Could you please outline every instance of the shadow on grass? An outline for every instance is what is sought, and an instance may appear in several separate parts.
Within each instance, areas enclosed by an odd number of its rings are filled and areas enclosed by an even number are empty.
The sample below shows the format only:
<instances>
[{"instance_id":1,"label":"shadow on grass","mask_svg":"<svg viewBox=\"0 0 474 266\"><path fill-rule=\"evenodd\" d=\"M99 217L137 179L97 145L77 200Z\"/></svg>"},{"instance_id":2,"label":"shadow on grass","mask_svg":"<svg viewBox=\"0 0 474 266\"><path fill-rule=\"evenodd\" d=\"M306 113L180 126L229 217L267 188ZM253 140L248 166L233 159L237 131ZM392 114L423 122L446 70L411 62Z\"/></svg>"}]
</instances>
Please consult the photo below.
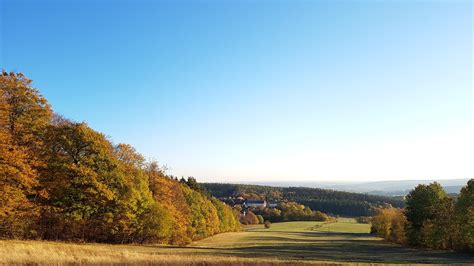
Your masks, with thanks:
<instances>
[{"instance_id":1,"label":"shadow on grass","mask_svg":"<svg viewBox=\"0 0 474 266\"><path fill-rule=\"evenodd\" d=\"M348 262L389 263L466 263L470 264L474 263L474 255L462 254L446 251L429 251L410 248L388 243L381 241L354 239L335 240L333 239L326 240L314 239L295 239L277 236L253 236L245 238L246 240L258 244L257 246L248 246L232 248L194 247L189 247L189 251L212 253L217 255L234 256L246 258L253 258L257 257L262 258L297 259L306 260L324 260Z\"/></svg>"},{"instance_id":2,"label":"shadow on grass","mask_svg":"<svg viewBox=\"0 0 474 266\"><path fill-rule=\"evenodd\" d=\"M378 240L366 233L341 233L301 231L268 231L268 234L249 235L245 237L241 247L233 247L217 246L213 247L203 246L169 247L158 247L157 253L194 254L200 254L226 256L234 256L244 258L271 258L305 260L322 260L346 262L377 263L426 263L441 264L464 263L474 265L474 255L457 253L446 251L432 251L410 248ZM274 235L271 233L279 233Z\"/></svg>"},{"instance_id":3,"label":"shadow on grass","mask_svg":"<svg viewBox=\"0 0 474 266\"><path fill-rule=\"evenodd\" d=\"M373 243L355 243L358 241L329 241L324 243L320 242L305 245L297 244L280 244L264 246L234 248L230 249L219 250L218 253L228 255L251 258L256 257L278 258L285 259L324 260L351 262L406 263L474 263L474 257L470 255L443 251L423 251L397 246L374 246Z\"/></svg>"}]
</instances>

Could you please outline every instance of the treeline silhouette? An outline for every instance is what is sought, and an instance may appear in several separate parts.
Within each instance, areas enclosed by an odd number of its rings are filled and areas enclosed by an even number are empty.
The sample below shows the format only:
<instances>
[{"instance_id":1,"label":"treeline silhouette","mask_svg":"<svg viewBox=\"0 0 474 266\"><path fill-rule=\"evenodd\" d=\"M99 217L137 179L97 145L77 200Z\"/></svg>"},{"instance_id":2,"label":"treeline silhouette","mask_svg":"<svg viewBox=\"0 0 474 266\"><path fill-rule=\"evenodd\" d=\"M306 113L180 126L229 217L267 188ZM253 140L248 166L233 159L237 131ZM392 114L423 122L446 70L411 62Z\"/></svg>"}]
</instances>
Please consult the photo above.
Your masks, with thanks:
<instances>
[{"instance_id":1,"label":"treeline silhouette","mask_svg":"<svg viewBox=\"0 0 474 266\"><path fill-rule=\"evenodd\" d=\"M463 251L474 253L474 179L471 179L466 186L462 188L460 195L455 199L449 196L439 184L435 182L428 185L419 185L409 193L406 199L406 209L388 208L384 208L378 209L375 216L371 218L372 228L372 232L385 239L396 243L431 249L443 249Z\"/></svg>"},{"instance_id":2,"label":"treeline silhouette","mask_svg":"<svg viewBox=\"0 0 474 266\"><path fill-rule=\"evenodd\" d=\"M126 144L115 145L104 135L90 128L87 124L73 122L54 114L48 102L31 84L31 80L21 74L2 72L0 76L0 238L37 239L123 243L141 242L183 244L221 232L234 231L240 228L237 215L232 209L220 201L170 176L154 161L148 161L131 146Z\"/></svg>"},{"instance_id":3,"label":"treeline silhouette","mask_svg":"<svg viewBox=\"0 0 474 266\"><path fill-rule=\"evenodd\" d=\"M214 196L218 198L225 198L242 196L249 199L264 199L277 202L286 201L290 201L305 205L313 210L320 211L328 214L346 216L370 216L375 208L387 206L400 207L404 206L403 200L394 198L356 193L337 191L325 189L302 187L278 187L255 185L233 184L211 183L203 183L202 185Z\"/></svg>"}]
</instances>

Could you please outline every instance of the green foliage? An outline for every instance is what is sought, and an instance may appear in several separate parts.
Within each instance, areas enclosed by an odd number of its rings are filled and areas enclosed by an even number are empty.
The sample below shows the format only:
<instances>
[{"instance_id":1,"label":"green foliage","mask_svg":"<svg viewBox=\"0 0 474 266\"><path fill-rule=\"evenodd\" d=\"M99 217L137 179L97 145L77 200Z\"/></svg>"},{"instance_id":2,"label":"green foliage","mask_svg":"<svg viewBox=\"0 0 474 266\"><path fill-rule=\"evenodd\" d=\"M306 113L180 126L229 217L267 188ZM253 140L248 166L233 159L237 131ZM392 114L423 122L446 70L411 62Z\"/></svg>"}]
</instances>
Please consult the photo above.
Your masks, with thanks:
<instances>
[{"instance_id":1,"label":"green foliage","mask_svg":"<svg viewBox=\"0 0 474 266\"><path fill-rule=\"evenodd\" d=\"M437 183L433 183L428 185L418 185L407 197L407 206L404 213L401 210L392 208L378 209L375 216L371 219L373 231L379 236L390 241L402 244L408 243L415 246L437 249L451 249L454 244L456 233L456 228L452 220L454 213L454 204L452 199L448 197L441 186Z\"/></svg>"},{"instance_id":2,"label":"green foliage","mask_svg":"<svg viewBox=\"0 0 474 266\"><path fill-rule=\"evenodd\" d=\"M170 223L172 228L171 235L162 242L172 244L183 245L192 242L191 233L191 211L183 191L183 186L178 182L164 175L164 171L160 168L156 162L151 162L146 165L146 172L148 176L150 189L154 199L164 207L169 213L171 217Z\"/></svg>"},{"instance_id":3,"label":"green foliage","mask_svg":"<svg viewBox=\"0 0 474 266\"><path fill-rule=\"evenodd\" d=\"M218 215L215 207L210 200L198 192L187 187L182 187L186 199L191 211L191 239L196 240L204 238L210 236L214 234L219 233L220 228L220 224Z\"/></svg>"},{"instance_id":4,"label":"green foliage","mask_svg":"<svg viewBox=\"0 0 474 266\"><path fill-rule=\"evenodd\" d=\"M211 198L211 200L215 207L216 208L220 223L219 231L222 232L238 231L240 228L240 224L238 218L238 213L233 210L228 206L215 198Z\"/></svg>"},{"instance_id":5,"label":"green foliage","mask_svg":"<svg viewBox=\"0 0 474 266\"><path fill-rule=\"evenodd\" d=\"M409 194L406 198L406 214L408 222L408 241L413 245L418 245L423 242L420 238L424 225L430 224L436 216L437 210L442 204L443 199L447 197L446 193L440 185L436 182L428 185L419 185L413 190Z\"/></svg>"},{"instance_id":6,"label":"green foliage","mask_svg":"<svg viewBox=\"0 0 474 266\"><path fill-rule=\"evenodd\" d=\"M198 192L204 192L205 190L197 181L194 177L188 177L187 181L186 179L185 181L183 177L181 180L181 182L185 184L192 189Z\"/></svg>"},{"instance_id":7,"label":"green foliage","mask_svg":"<svg viewBox=\"0 0 474 266\"><path fill-rule=\"evenodd\" d=\"M114 155L114 148L103 135L92 130L85 123L65 123L49 127L45 141L46 148L44 154L46 166L41 172L41 186L46 193L41 201L44 206L43 220L45 221L43 229L46 238L58 238L106 241L116 228L114 218L121 213L119 196L127 191L125 174L119 167L119 162Z\"/></svg>"},{"instance_id":8,"label":"green foliage","mask_svg":"<svg viewBox=\"0 0 474 266\"><path fill-rule=\"evenodd\" d=\"M123 185L123 189L121 189L118 204L118 212L114 214L113 224L114 242L149 242L163 240L170 236L171 228L171 220L170 215L159 203L155 201L149 188L149 179L145 170L145 158L135 150L132 146L125 144L120 144L115 147L115 155L120 162L119 167L124 176Z\"/></svg>"},{"instance_id":9,"label":"green foliage","mask_svg":"<svg viewBox=\"0 0 474 266\"><path fill-rule=\"evenodd\" d=\"M38 178L37 169L41 164L39 153L42 147L42 137L46 126L50 121L52 113L45 99L40 95L38 91L31 87L31 81L22 74L10 73L3 71L0 75L0 237L19 238L36 237L39 214L39 208L34 200L37 192L35 188L38 184Z\"/></svg>"},{"instance_id":10,"label":"green foliage","mask_svg":"<svg viewBox=\"0 0 474 266\"><path fill-rule=\"evenodd\" d=\"M452 249L454 240L455 232L455 223L453 223L452 219L454 215L454 206L452 198L443 198L439 205L436 207L434 217L431 219L423 221L423 225L420 231L420 243L417 243L421 246L437 249Z\"/></svg>"},{"instance_id":11,"label":"green foliage","mask_svg":"<svg viewBox=\"0 0 474 266\"><path fill-rule=\"evenodd\" d=\"M162 206L158 202L153 202L141 215L138 220L142 226L141 231L138 232L138 237L132 242L137 242L144 243L142 242L155 243L165 243L169 239L172 234L173 227L171 226L172 220L171 214Z\"/></svg>"},{"instance_id":12,"label":"green foliage","mask_svg":"<svg viewBox=\"0 0 474 266\"><path fill-rule=\"evenodd\" d=\"M462 188L461 192L455 207L456 226L458 229L456 233L456 239L455 248L458 250L465 251L474 252L474 179L471 179L466 186Z\"/></svg>"}]
</instances>

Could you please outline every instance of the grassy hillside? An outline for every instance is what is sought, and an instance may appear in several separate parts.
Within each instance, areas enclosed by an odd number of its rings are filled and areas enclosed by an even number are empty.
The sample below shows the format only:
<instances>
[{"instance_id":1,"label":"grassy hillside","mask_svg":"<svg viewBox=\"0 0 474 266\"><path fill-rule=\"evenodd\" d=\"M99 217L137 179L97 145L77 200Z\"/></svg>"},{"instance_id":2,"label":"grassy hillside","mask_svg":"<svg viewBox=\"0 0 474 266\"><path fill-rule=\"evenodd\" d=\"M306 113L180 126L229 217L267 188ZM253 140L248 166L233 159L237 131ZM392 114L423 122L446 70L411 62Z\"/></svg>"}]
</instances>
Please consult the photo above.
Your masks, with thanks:
<instances>
[{"instance_id":1,"label":"grassy hillside","mask_svg":"<svg viewBox=\"0 0 474 266\"><path fill-rule=\"evenodd\" d=\"M104 264L118 263L137 264L182 265L317 265L325 264L329 265L371 263L403 263L416 264L420 263L469 264L474 263L474 256L465 254L457 254L445 251L429 251L412 249L388 243L369 235L369 225L356 223L354 219L346 218L341 218L335 223L313 222L296 222L276 223L269 229L265 229L261 226L247 226L243 232L235 232L220 234L193 243L185 247L174 247L151 245L116 245L94 244L69 244L53 242L25 241L0 241L0 263L26 263L30 262Z\"/></svg>"},{"instance_id":2,"label":"grassy hillside","mask_svg":"<svg viewBox=\"0 0 474 266\"><path fill-rule=\"evenodd\" d=\"M369 216L371 208L391 205L394 207L404 207L404 201L400 199L388 197L363 194L315 188L301 187L277 187L254 185L233 184L211 183L203 183L202 185L214 196L220 198L224 198L242 196L253 199L265 199L275 201L294 201L307 206L314 210L318 210L327 213L344 216Z\"/></svg>"}]
</instances>

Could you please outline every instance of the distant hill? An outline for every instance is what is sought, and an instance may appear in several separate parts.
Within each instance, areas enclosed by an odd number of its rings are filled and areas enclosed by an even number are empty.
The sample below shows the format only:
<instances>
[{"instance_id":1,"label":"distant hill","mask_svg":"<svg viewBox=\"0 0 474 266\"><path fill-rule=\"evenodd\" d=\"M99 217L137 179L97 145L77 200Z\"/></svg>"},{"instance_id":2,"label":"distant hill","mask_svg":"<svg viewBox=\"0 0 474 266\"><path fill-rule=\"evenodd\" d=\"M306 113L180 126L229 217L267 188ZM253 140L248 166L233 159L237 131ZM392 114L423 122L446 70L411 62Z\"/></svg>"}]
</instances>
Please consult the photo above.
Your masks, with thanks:
<instances>
[{"instance_id":1,"label":"distant hill","mask_svg":"<svg viewBox=\"0 0 474 266\"><path fill-rule=\"evenodd\" d=\"M404 207L404 202L402 199L389 197L372 195L316 188L302 187L279 187L255 185L235 184L208 183L201 184L214 196L220 199L241 196L252 199L265 199L273 201L294 201L307 206L314 210L318 210L330 214L346 216L370 216L372 208L390 205L396 207Z\"/></svg>"},{"instance_id":2,"label":"distant hill","mask_svg":"<svg viewBox=\"0 0 474 266\"><path fill-rule=\"evenodd\" d=\"M264 182L255 184L262 185L279 186L283 187L296 186L302 186L316 188L330 189L349 192L362 193L383 196L404 196L406 195L419 184L428 184L436 181L443 186L447 193L454 194L459 194L462 187L466 185L469 179L463 179L439 180L434 179L428 180L403 180L387 181L365 182L343 182L339 183L319 182L279 182L275 183L271 182L266 183Z\"/></svg>"},{"instance_id":3,"label":"distant hill","mask_svg":"<svg viewBox=\"0 0 474 266\"><path fill-rule=\"evenodd\" d=\"M466 185L469 179L464 179L442 180L408 180L386 181L370 182L351 184L343 184L331 186L331 188L341 190L355 192L367 193L374 194L374 193L388 195L404 195L408 194L410 190L414 189L418 184L428 184L436 181L442 185L448 193L459 193L461 188Z\"/></svg>"}]
</instances>

